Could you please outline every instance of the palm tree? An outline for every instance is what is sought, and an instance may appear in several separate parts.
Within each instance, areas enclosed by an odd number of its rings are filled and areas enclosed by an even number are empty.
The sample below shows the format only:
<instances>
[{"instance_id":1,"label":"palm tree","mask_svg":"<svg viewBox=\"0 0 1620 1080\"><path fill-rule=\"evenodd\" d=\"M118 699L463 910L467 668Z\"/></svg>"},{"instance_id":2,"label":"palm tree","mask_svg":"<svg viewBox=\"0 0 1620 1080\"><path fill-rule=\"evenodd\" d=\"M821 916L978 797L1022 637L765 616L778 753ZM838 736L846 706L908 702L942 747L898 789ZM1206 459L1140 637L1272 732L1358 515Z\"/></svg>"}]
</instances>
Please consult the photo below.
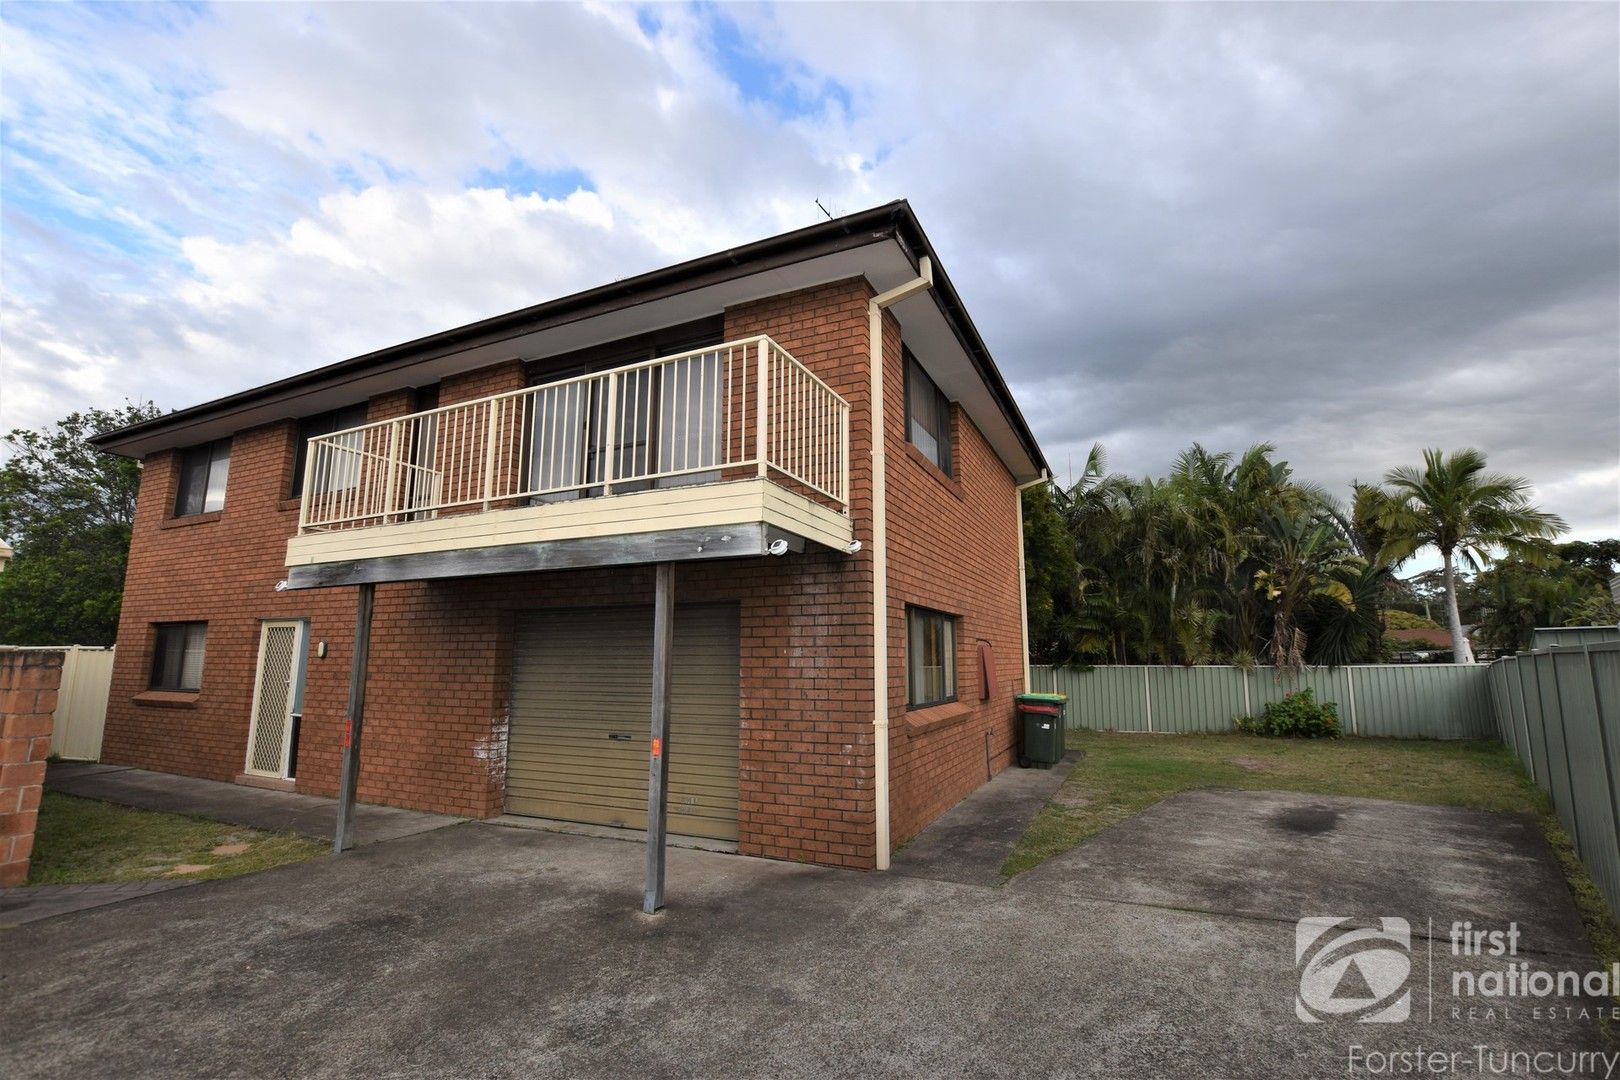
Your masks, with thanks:
<instances>
[{"instance_id":1,"label":"palm tree","mask_svg":"<svg viewBox=\"0 0 1620 1080\"><path fill-rule=\"evenodd\" d=\"M1486 456L1476 449L1464 448L1447 456L1438 449L1424 450L1424 468L1399 467L1384 475L1389 497L1378 518L1388 537L1383 560L1397 563L1424 547L1434 546L1441 553L1447 612L1455 662L1472 663L1473 656L1461 624L1457 599L1457 559L1476 571L1491 560L1493 548L1531 559L1539 557L1535 540L1550 539L1567 528L1562 519L1529 503L1529 483L1523 478L1485 472Z\"/></svg>"},{"instance_id":2,"label":"palm tree","mask_svg":"<svg viewBox=\"0 0 1620 1080\"><path fill-rule=\"evenodd\" d=\"M1342 578L1360 568L1360 562L1333 528L1312 513L1277 507L1272 509L1263 522L1264 541L1261 558L1265 566L1254 573L1254 588L1269 604L1273 627L1267 650L1278 677L1297 674L1304 665L1306 634L1298 622L1304 606L1319 598L1353 610L1354 597Z\"/></svg>"}]
</instances>

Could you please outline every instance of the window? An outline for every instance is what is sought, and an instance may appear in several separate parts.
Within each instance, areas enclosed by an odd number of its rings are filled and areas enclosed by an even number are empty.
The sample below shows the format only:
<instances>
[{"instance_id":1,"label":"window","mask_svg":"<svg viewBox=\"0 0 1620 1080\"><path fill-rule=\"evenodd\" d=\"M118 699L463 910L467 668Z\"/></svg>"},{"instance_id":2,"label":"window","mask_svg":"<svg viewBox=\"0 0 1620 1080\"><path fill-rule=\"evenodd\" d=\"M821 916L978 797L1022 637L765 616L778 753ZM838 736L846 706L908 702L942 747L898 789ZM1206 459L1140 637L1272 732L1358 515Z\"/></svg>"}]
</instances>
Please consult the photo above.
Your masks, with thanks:
<instances>
[{"instance_id":1,"label":"window","mask_svg":"<svg viewBox=\"0 0 1620 1080\"><path fill-rule=\"evenodd\" d=\"M175 516L180 517L221 510L224 504L230 457L230 439L225 439L191 448L181 454L180 478L174 511Z\"/></svg>"},{"instance_id":2,"label":"window","mask_svg":"<svg viewBox=\"0 0 1620 1080\"><path fill-rule=\"evenodd\" d=\"M932 462L948 475L953 473L949 401L907 350L904 355L906 368L905 398L908 440Z\"/></svg>"},{"instance_id":3,"label":"window","mask_svg":"<svg viewBox=\"0 0 1620 1080\"><path fill-rule=\"evenodd\" d=\"M653 368L643 368L614 376L617 410L615 447L606 448L607 378L567 382L580 376L700 349L723 342L723 323L707 319L552 359L530 368L529 385L562 384L535 397L532 452L523 484L541 491L535 502L555 502L598 496L611 451L615 493L714 482L720 475L709 467L720 464L723 434L721 413L726 364L720 352L703 353Z\"/></svg>"},{"instance_id":4,"label":"window","mask_svg":"<svg viewBox=\"0 0 1620 1080\"><path fill-rule=\"evenodd\" d=\"M207 622L157 624L150 684L150 689L170 691L197 691L200 687L207 631Z\"/></svg>"},{"instance_id":5,"label":"window","mask_svg":"<svg viewBox=\"0 0 1620 1080\"><path fill-rule=\"evenodd\" d=\"M956 642L956 617L926 609L907 606L907 680L908 706L915 708L954 701L957 695L955 646Z\"/></svg>"},{"instance_id":6,"label":"window","mask_svg":"<svg viewBox=\"0 0 1620 1080\"><path fill-rule=\"evenodd\" d=\"M301 419L298 424L295 463L289 497L298 498L302 495L310 439L361 426L367 424L367 404L362 403ZM334 464L333 473L346 475L324 478L323 488L335 490L352 485L358 472L358 457L350 455L352 459Z\"/></svg>"}]
</instances>

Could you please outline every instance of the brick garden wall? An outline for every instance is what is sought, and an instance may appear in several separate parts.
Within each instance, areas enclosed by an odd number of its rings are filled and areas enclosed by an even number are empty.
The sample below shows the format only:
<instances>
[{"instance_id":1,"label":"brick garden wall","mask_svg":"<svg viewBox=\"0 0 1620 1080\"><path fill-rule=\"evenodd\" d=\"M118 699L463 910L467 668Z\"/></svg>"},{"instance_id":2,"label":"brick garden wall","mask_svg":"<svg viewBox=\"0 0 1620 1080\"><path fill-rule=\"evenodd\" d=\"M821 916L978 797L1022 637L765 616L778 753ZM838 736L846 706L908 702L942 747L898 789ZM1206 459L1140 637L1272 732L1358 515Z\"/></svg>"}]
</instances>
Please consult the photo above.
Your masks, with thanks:
<instances>
[{"instance_id":1,"label":"brick garden wall","mask_svg":"<svg viewBox=\"0 0 1620 1080\"><path fill-rule=\"evenodd\" d=\"M52 732L52 720L61 679L64 654L59 651L37 650L0 651L0 888L22 885L27 879Z\"/></svg>"},{"instance_id":2,"label":"brick garden wall","mask_svg":"<svg viewBox=\"0 0 1620 1080\"><path fill-rule=\"evenodd\" d=\"M727 339L767 332L851 402L851 517L864 551L679 566L676 593L682 602L732 600L740 606L742 642L739 848L746 853L866 868L875 862L871 664L871 434L866 356L868 285L858 278L727 311ZM335 794L353 633L354 588L277 593L288 538L296 531L297 503L285 499L291 481L295 426L287 421L241 432L234 441L226 505L221 513L172 520L177 454L161 453L147 459L135 527L102 760L227 780L243 771L261 619L307 618L311 645L298 759L298 790ZM501 813L512 642L518 612L546 607L652 602L650 566L378 586L360 799L470 816ZM1004 683L1016 678L1017 594L1003 587L1017 578L1011 481L970 425L960 424L961 490L942 488L905 455L898 336L891 319L888 359L892 654L896 841L904 839L986 777L985 732L992 734L992 768L1006 764L1006 739L994 725L1005 694L934 731L905 726L902 605L908 599L964 614L962 672L976 634L995 640ZM209 621L202 689L193 695L147 691L155 621ZM444 380L441 405L521 387L523 369L510 361ZM370 402L372 420L401 414L406 398L396 393ZM993 615L968 610L982 603L1001 605ZM974 546L958 554L960 537L973 537ZM312 651L320 640L329 644L324 660Z\"/></svg>"}]
</instances>

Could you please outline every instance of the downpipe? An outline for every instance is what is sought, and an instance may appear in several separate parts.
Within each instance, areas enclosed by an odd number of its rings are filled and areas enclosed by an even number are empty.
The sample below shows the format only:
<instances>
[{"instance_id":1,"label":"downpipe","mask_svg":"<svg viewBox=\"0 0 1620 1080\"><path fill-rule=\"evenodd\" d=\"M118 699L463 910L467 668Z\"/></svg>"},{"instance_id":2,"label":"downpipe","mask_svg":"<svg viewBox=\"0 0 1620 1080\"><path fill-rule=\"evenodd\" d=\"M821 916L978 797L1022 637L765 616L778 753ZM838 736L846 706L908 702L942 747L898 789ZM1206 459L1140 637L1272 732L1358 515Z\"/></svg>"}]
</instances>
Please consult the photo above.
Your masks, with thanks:
<instances>
[{"instance_id":1,"label":"downpipe","mask_svg":"<svg viewBox=\"0 0 1620 1080\"><path fill-rule=\"evenodd\" d=\"M874 790L876 817L876 870L886 870L890 867L889 680L886 524L886 439L882 329L882 312L892 305L933 287L931 260L926 256L919 258L918 277L871 298L868 309L869 321L870 395L872 420L872 537L874 625L873 636L874 707Z\"/></svg>"}]
</instances>

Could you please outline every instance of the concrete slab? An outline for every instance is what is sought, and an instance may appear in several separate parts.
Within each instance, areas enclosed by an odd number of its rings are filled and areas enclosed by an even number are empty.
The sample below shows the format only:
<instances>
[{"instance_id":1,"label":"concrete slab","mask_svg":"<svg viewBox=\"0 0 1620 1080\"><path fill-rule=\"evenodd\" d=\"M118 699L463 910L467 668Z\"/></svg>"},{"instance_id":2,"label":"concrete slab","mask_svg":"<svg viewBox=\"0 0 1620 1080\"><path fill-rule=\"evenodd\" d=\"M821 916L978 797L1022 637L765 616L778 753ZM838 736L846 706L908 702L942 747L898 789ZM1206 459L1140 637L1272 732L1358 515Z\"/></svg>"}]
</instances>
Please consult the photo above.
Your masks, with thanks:
<instances>
[{"instance_id":1,"label":"concrete slab","mask_svg":"<svg viewBox=\"0 0 1620 1080\"><path fill-rule=\"evenodd\" d=\"M1350 1050L1456 1050L1468 1075L1474 1047L1593 1053L1607 1049L1589 1020L1534 1018L1527 1009L1489 1021L1438 1013L1431 1023L1418 962L1408 985L1414 1018L1405 1024L1304 1023L1295 1016L1294 927L1276 921L1081 897L1073 886L1088 877L1073 866L997 889L890 874L859 874L678 848L669 852L669 911L652 919L639 914L642 849L614 840L467 823L352 852L17 928L0 937L6 1038L0 1039L0 1074L9 1077L163 1075L348 1077L909 1076L1285 1079L1346 1075ZM1576 1066L1558 1075L1604 1075ZM1185 870L1171 857L1165 875Z\"/></svg>"},{"instance_id":2,"label":"concrete slab","mask_svg":"<svg viewBox=\"0 0 1620 1080\"><path fill-rule=\"evenodd\" d=\"M102 884L39 886L0 889L0 928L11 927L38 920L103 906L196 884L195 881L165 880Z\"/></svg>"},{"instance_id":3,"label":"concrete slab","mask_svg":"<svg viewBox=\"0 0 1620 1080\"><path fill-rule=\"evenodd\" d=\"M53 763L46 769L45 789L140 808L190 815L270 831L291 831L317 840L332 840L336 829L337 800L118 766ZM458 818L361 803L356 808L355 841L357 845L395 839L454 824Z\"/></svg>"},{"instance_id":4,"label":"concrete slab","mask_svg":"<svg viewBox=\"0 0 1620 1080\"><path fill-rule=\"evenodd\" d=\"M890 861L892 874L990 886L1001 884L1000 870L1031 821L1065 782L1077 755L1072 755L1050 769L1008 767L928 826Z\"/></svg>"},{"instance_id":5,"label":"concrete slab","mask_svg":"<svg viewBox=\"0 0 1620 1080\"><path fill-rule=\"evenodd\" d=\"M1368 799L1319 796L1285 792L1204 790L1174 796L1015 880L1015 889L1291 922L1304 917L1336 914L1402 917L1423 935L1431 924L1445 938L1454 922L1470 921L1477 926L1520 925L1526 947L1544 955L1587 956L1590 950L1560 868L1533 820L1519 815Z\"/></svg>"},{"instance_id":6,"label":"concrete slab","mask_svg":"<svg viewBox=\"0 0 1620 1080\"><path fill-rule=\"evenodd\" d=\"M608 826L523 815L505 814L482 820L486 823L503 827L522 828L584 836L591 836L645 845L647 837L645 830ZM669 846L691 848L715 852L732 853L737 852L737 842L678 834L666 834L666 841Z\"/></svg>"}]
</instances>

